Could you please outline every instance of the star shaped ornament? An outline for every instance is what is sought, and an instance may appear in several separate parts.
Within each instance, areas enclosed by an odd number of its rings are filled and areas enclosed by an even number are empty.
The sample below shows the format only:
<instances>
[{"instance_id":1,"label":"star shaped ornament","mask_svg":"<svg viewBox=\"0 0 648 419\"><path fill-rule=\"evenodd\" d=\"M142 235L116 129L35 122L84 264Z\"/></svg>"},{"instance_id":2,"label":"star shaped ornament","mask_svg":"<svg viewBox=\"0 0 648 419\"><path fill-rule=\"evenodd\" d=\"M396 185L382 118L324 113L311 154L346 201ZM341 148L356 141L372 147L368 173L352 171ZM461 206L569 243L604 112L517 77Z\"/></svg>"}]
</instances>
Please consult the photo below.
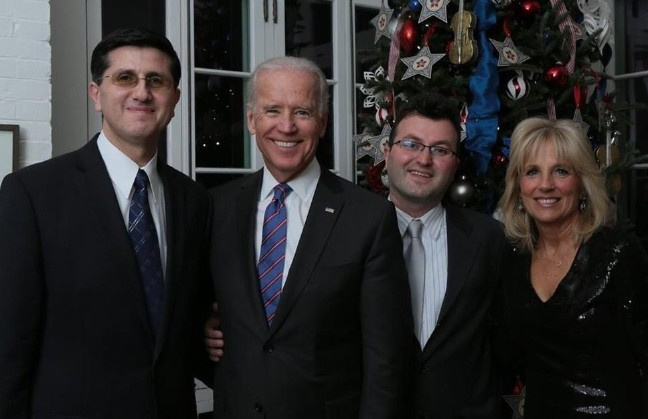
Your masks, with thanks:
<instances>
[{"instance_id":1,"label":"star shaped ornament","mask_svg":"<svg viewBox=\"0 0 648 419\"><path fill-rule=\"evenodd\" d=\"M370 22L376 27L375 39L374 43L377 43L381 36L385 36L386 38L391 39L391 34L389 30L389 24L393 13L393 9L385 9L383 4L378 14Z\"/></svg>"},{"instance_id":2,"label":"star shaped ornament","mask_svg":"<svg viewBox=\"0 0 648 419\"><path fill-rule=\"evenodd\" d=\"M520 394L516 395L504 395L503 397L508 405L510 406L513 411L512 419L524 419L524 409L526 388L523 388Z\"/></svg>"},{"instance_id":3,"label":"star shaped ornament","mask_svg":"<svg viewBox=\"0 0 648 419\"><path fill-rule=\"evenodd\" d=\"M510 37L506 37L503 43L489 38L490 41L498 51L499 55L498 63L498 67L504 67L513 65L520 64L530 59L530 57L521 52L514 44Z\"/></svg>"},{"instance_id":4,"label":"star shaped ornament","mask_svg":"<svg viewBox=\"0 0 648 419\"><path fill-rule=\"evenodd\" d=\"M421 11L419 17L418 24L424 21L430 17L434 16L436 17L445 23L447 23L447 7L451 0L418 0L422 6Z\"/></svg>"},{"instance_id":5,"label":"star shaped ornament","mask_svg":"<svg viewBox=\"0 0 648 419\"><path fill-rule=\"evenodd\" d=\"M353 141L356 146L356 161L360 159L365 156L369 156L375 159L376 155L378 151L374 145L372 144L370 140L372 137L368 131L364 130L361 134L353 135Z\"/></svg>"},{"instance_id":6,"label":"star shaped ornament","mask_svg":"<svg viewBox=\"0 0 648 419\"><path fill-rule=\"evenodd\" d=\"M370 137L368 140L376 150L376 153L374 157L374 165L377 165L385 160L384 153L388 146L389 137L391 132L391 127L388 123L383 126L382 132L378 136Z\"/></svg>"},{"instance_id":7,"label":"star shaped ornament","mask_svg":"<svg viewBox=\"0 0 648 419\"><path fill-rule=\"evenodd\" d=\"M446 55L444 54L432 54L430 51L428 46L424 46L416 56L403 58L400 60L409 67L401 79L404 80L415 75L421 75L429 79L431 75L433 65Z\"/></svg>"}]
</instances>

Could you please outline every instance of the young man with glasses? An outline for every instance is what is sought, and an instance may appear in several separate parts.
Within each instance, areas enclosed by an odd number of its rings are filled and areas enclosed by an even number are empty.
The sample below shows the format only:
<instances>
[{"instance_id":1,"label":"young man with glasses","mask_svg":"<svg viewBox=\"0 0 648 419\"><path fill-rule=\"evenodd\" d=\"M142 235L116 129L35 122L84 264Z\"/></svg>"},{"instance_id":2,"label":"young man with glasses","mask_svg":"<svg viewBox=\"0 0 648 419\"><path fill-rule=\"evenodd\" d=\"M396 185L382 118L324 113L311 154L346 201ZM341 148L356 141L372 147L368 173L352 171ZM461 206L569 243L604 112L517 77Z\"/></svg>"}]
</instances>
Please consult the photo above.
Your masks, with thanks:
<instances>
[{"instance_id":1,"label":"young man with glasses","mask_svg":"<svg viewBox=\"0 0 648 419\"><path fill-rule=\"evenodd\" d=\"M83 417L137 419L172 419L196 417L193 377L204 351L200 340L204 309L209 309L210 294L205 261L209 213L208 195L191 179L159 160L157 150L160 138L173 115L179 96L180 64L176 53L167 38L145 30L125 29L111 33L99 43L92 54L89 95L103 117L102 131L77 151L25 168L5 177L0 190L0 418Z\"/></svg>"},{"instance_id":2,"label":"young man with glasses","mask_svg":"<svg viewBox=\"0 0 648 419\"><path fill-rule=\"evenodd\" d=\"M459 113L454 103L438 94L423 93L403 102L397 112L388 147L385 153L391 200L395 204L409 273L416 341L415 389L413 393L413 417L443 419L460 417L467 419L497 419L500 399L495 390L490 347L489 315L492 298L499 280L500 260L505 239L499 224L488 216L443 202L444 196L453 181L460 162L460 132Z\"/></svg>"}]
</instances>

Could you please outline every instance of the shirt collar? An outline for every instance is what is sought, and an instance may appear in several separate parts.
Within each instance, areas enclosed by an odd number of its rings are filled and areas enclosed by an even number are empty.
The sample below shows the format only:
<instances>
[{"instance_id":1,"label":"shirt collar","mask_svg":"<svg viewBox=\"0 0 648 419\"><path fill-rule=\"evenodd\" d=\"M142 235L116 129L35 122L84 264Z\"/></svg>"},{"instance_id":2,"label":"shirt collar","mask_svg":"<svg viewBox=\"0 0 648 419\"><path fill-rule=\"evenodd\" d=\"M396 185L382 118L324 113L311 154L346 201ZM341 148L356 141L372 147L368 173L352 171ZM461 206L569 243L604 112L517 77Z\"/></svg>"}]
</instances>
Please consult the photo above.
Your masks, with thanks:
<instances>
[{"instance_id":1,"label":"shirt collar","mask_svg":"<svg viewBox=\"0 0 648 419\"><path fill-rule=\"evenodd\" d=\"M438 204L423 215L424 216L418 217L424 225L424 231L428 231L433 239L437 239L442 230L442 228L445 223L445 209L442 204ZM409 224L414 218L396 206L396 211L399 230L402 236L404 235Z\"/></svg>"},{"instance_id":2,"label":"shirt collar","mask_svg":"<svg viewBox=\"0 0 648 419\"><path fill-rule=\"evenodd\" d=\"M321 169L319 164L314 157L307 167L293 179L288 182L287 183L296 195L300 198L302 202L310 202L313 198L317 183L321 173ZM272 189L279 183L264 165L263 174L263 178L260 196L260 200L266 199L272 192Z\"/></svg>"},{"instance_id":3,"label":"shirt collar","mask_svg":"<svg viewBox=\"0 0 648 419\"><path fill-rule=\"evenodd\" d=\"M106 165L108 173L117 190L125 196L130 197L136 175L140 167L132 160L110 142L102 131L98 137L97 144L101 155ZM158 200L157 195L159 194L161 182L157 169L157 151L152 159L141 169L145 171L149 179L154 199Z\"/></svg>"}]
</instances>

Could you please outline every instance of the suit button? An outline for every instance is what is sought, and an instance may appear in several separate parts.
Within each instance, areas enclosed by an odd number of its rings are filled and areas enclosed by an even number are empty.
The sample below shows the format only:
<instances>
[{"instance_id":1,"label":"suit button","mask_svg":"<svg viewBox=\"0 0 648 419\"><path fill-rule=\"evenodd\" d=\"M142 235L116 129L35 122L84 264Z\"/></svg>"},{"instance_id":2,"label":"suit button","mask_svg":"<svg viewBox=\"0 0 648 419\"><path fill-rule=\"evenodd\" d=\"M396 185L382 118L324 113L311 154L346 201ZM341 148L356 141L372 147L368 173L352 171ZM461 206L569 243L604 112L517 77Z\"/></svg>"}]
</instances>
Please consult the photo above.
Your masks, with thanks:
<instances>
[{"instance_id":1,"label":"suit button","mask_svg":"<svg viewBox=\"0 0 648 419\"><path fill-rule=\"evenodd\" d=\"M429 372L429 369L426 367L422 367L420 370L421 373L425 373Z\"/></svg>"},{"instance_id":2,"label":"suit button","mask_svg":"<svg viewBox=\"0 0 648 419\"><path fill-rule=\"evenodd\" d=\"M273 343L267 342L263 344L263 351L268 353L272 353L274 349Z\"/></svg>"},{"instance_id":3,"label":"suit button","mask_svg":"<svg viewBox=\"0 0 648 419\"><path fill-rule=\"evenodd\" d=\"M262 413L264 409L263 410L263 406L260 402L256 402L254 405L254 410L259 413Z\"/></svg>"}]
</instances>

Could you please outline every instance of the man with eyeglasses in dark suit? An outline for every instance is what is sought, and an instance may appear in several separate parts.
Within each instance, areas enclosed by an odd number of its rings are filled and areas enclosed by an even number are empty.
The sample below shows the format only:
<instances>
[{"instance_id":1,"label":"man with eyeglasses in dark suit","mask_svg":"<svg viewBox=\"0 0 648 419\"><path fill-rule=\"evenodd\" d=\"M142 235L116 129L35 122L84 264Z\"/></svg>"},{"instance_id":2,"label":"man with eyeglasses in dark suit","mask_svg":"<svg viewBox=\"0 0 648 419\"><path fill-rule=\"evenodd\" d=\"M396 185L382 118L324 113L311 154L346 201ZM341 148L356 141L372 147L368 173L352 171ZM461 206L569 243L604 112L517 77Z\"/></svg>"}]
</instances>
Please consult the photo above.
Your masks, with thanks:
<instances>
[{"instance_id":1,"label":"man with eyeglasses in dark suit","mask_svg":"<svg viewBox=\"0 0 648 419\"><path fill-rule=\"evenodd\" d=\"M148 30L126 29L111 33L96 46L92 56L89 95L103 118L102 131L77 151L28 167L6 176L0 189L0 406L1 418L68 418L173 419L197 417L193 379L203 355L201 329L210 299L205 260L210 203L204 190L186 176L161 161L157 153L159 138L173 116L179 98L180 62L169 40Z\"/></svg>"}]
</instances>

